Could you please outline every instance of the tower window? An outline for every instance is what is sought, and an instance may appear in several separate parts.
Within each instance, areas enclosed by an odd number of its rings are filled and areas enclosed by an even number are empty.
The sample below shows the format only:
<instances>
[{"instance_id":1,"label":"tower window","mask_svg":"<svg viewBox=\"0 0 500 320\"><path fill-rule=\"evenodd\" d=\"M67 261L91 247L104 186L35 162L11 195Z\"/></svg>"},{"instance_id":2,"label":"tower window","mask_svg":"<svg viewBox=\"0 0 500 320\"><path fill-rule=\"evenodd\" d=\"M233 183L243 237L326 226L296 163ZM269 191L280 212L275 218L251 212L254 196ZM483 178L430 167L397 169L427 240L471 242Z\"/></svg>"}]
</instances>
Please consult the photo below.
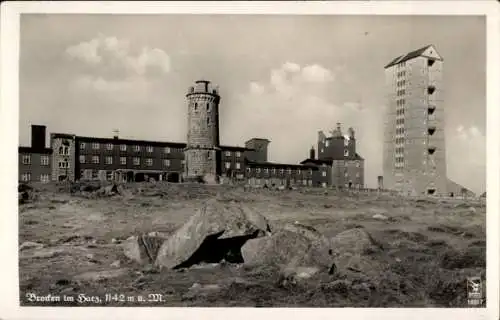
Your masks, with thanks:
<instances>
[{"instance_id":1,"label":"tower window","mask_svg":"<svg viewBox=\"0 0 500 320\"><path fill-rule=\"evenodd\" d=\"M428 148L428 153L431 155L435 152L436 148Z\"/></svg>"},{"instance_id":2,"label":"tower window","mask_svg":"<svg viewBox=\"0 0 500 320\"><path fill-rule=\"evenodd\" d=\"M431 115L433 114L436 108L435 106L431 106L429 107L428 108L428 114Z\"/></svg>"},{"instance_id":3,"label":"tower window","mask_svg":"<svg viewBox=\"0 0 500 320\"><path fill-rule=\"evenodd\" d=\"M429 67L433 65L435 61L434 59L428 59L427 64Z\"/></svg>"},{"instance_id":4,"label":"tower window","mask_svg":"<svg viewBox=\"0 0 500 320\"><path fill-rule=\"evenodd\" d=\"M431 137L433 135L436 130L436 128L432 127L433 128L428 128L428 133Z\"/></svg>"},{"instance_id":5,"label":"tower window","mask_svg":"<svg viewBox=\"0 0 500 320\"><path fill-rule=\"evenodd\" d=\"M197 110L198 105L196 102L194 105L194 109Z\"/></svg>"},{"instance_id":6,"label":"tower window","mask_svg":"<svg viewBox=\"0 0 500 320\"><path fill-rule=\"evenodd\" d=\"M207 111L211 110L210 109L210 104L208 103L207 102L206 107Z\"/></svg>"},{"instance_id":7,"label":"tower window","mask_svg":"<svg viewBox=\"0 0 500 320\"><path fill-rule=\"evenodd\" d=\"M436 88L433 86L429 86L427 89L428 94L431 95L434 93Z\"/></svg>"}]
</instances>

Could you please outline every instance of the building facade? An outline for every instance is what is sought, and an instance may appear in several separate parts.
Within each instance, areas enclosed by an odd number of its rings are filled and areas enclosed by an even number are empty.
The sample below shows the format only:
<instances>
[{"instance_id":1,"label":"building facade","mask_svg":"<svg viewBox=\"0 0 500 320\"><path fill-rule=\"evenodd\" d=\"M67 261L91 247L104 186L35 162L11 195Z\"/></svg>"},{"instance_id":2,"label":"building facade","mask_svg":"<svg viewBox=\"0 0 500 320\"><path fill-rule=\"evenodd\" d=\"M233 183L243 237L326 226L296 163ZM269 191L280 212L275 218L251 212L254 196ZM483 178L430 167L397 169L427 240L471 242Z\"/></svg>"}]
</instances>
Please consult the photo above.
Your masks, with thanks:
<instances>
[{"instance_id":1,"label":"building facade","mask_svg":"<svg viewBox=\"0 0 500 320\"><path fill-rule=\"evenodd\" d=\"M31 146L20 146L18 149L18 176L19 181L26 182L32 181L45 183L51 181L52 177L52 149L46 147L46 127L41 125L31 125Z\"/></svg>"},{"instance_id":2,"label":"building facade","mask_svg":"<svg viewBox=\"0 0 500 320\"><path fill-rule=\"evenodd\" d=\"M317 140L318 156L316 160L315 155L315 149L311 148L309 158L300 163L305 164L316 165L318 168L317 177L314 179L317 185L325 187L330 187L355 189L364 188L364 159L356 152L356 143L355 132L353 128L349 128L346 135L342 131L341 124L337 123L336 129L331 131L331 135L327 136L323 131L318 131L318 142Z\"/></svg>"},{"instance_id":3,"label":"building facade","mask_svg":"<svg viewBox=\"0 0 500 320\"><path fill-rule=\"evenodd\" d=\"M445 152L444 119L442 74L443 68L443 60L434 47L430 45L398 57L385 66L388 106L384 136L383 177L386 188L395 190L408 195L437 194L443 195L447 193L446 161Z\"/></svg>"}]
</instances>

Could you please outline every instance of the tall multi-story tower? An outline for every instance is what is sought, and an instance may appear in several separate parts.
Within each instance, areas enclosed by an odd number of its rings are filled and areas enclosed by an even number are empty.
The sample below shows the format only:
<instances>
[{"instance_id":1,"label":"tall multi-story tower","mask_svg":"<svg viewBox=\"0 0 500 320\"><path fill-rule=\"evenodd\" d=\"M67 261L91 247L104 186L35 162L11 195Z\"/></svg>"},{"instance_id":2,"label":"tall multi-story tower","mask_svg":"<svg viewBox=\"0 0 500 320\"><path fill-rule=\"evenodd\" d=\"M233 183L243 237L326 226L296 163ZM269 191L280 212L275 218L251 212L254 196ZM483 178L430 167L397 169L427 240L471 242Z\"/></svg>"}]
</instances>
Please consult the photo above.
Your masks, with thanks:
<instances>
[{"instance_id":1,"label":"tall multi-story tower","mask_svg":"<svg viewBox=\"0 0 500 320\"><path fill-rule=\"evenodd\" d=\"M400 56L394 59L385 67L388 106L384 136L383 179L386 188L396 190L409 195L433 195L446 194L447 186L445 148L442 74L443 60L432 44L422 48Z\"/></svg>"},{"instance_id":2,"label":"tall multi-story tower","mask_svg":"<svg viewBox=\"0 0 500 320\"><path fill-rule=\"evenodd\" d=\"M221 170L220 165L219 112L219 106L220 98L217 88L208 81L200 80L195 82L194 86L190 87L186 96L188 104L188 126L187 143L185 151L185 175L187 179L194 179L198 177L203 177L206 183L218 183Z\"/></svg>"}]
</instances>

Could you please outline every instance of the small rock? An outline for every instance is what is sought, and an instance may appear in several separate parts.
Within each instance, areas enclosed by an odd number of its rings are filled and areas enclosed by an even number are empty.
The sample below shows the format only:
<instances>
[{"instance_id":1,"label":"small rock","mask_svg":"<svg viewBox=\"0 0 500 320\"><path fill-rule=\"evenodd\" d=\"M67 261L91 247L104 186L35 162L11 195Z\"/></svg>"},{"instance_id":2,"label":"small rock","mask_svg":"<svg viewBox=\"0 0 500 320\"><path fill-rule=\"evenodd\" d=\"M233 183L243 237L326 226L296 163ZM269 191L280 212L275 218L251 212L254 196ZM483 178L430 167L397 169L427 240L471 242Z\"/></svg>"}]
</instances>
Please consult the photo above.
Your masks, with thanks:
<instances>
[{"instance_id":1,"label":"small rock","mask_svg":"<svg viewBox=\"0 0 500 320\"><path fill-rule=\"evenodd\" d=\"M119 268L121 264L120 260L117 260L113 262L113 264L112 262L110 266L113 267Z\"/></svg>"},{"instance_id":2,"label":"small rock","mask_svg":"<svg viewBox=\"0 0 500 320\"><path fill-rule=\"evenodd\" d=\"M43 244L35 242L27 241L21 244L19 248L21 251L26 249L39 248L43 248L44 246Z\"/></svg>"},{"instance_id":3,"label":"small rock","mask_svg":"<svg viewBox=\"0 0 500 320\"><path fill-rule=\"evenodd\" d=\"M113 238L112 237L111 243L113 244L120 243L117 239Z\"/></svg>"},{"instance_id":4,"label":"small rock","mask_svg":"<svg viewBox=\"0 0 500 320\"><path fill-rule=\"evenodd\" d=\"M120 269L118 269L99 271L93 271L87 272L77 275L74 279L78 281L98 281L106 279L114 278L126 275L128 272L128 270L124 268Z\"/></svg>"},{"instance_id":5,"label":"small rock","mask_svg":"<svg viewBox=\"0 0 500 320\"><path fill-rule=\"evenodd\" d=\"M90 260L94 260L94 254L90 253L88 254L86 254L85 257Z\"/></svg>"},{"instance_id":6,"label":"small rock","mask_svg":"<svg viewBox=\"0 0 500 320\"><path fill-rule=\"evenodd\" d=\"M340 293L347 294L352 285L352 282L348 280L336 280L334 281L328 285L328 287L336 292Z\"/></svg>"},{"instance_id":7,"label":"small rock","mask_svg":"<svg viewBox=\"0 0 500 320\"><path fill-rule=\"evenodd\" d=\"M372 218L378 220L385 221L389 219L387 216L380 214L376 214L372 216Z\"/></svg>"}]
</instances>

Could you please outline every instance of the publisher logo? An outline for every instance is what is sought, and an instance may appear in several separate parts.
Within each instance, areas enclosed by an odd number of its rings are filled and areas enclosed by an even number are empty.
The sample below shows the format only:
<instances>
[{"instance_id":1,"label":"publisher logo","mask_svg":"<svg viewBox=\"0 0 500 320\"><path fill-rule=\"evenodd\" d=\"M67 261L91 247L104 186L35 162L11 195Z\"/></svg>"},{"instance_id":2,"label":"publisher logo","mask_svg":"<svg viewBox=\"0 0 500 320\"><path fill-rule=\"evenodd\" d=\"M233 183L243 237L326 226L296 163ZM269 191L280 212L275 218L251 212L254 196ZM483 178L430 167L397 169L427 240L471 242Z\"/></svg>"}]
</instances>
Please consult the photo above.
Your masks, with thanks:
<instances>
[{"instance_id":1,"label":"publisher logo","mask_svg":"<svg viewBox=\"0 0 500 320\"><path fill-rule=\"evenodd\" d=\"M483 287L482 282L480 277L469 277L468 276L467 281L468 304L469 305L474 306L478 306L482 304L484 298L483 293Z\"/></svg>"}]
</instances>

